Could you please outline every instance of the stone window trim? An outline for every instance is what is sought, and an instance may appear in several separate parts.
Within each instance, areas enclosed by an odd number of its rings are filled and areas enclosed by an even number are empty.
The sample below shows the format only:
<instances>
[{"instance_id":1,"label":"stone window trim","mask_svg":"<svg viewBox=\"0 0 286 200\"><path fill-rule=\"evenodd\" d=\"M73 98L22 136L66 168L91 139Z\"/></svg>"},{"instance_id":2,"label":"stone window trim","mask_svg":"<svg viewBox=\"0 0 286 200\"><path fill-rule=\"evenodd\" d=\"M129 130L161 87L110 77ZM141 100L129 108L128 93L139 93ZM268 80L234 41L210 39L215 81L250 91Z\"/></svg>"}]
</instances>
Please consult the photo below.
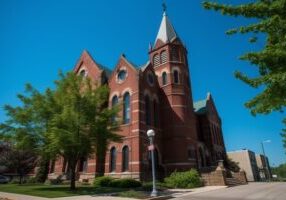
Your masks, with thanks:
<instances>
[{"instance_id":1,"label":"stone window trim","mask_svg":"<svg viewBox=\"0 0 286 200\"><path fill-rule=\"evenodd\" d=\"M127 80L129 72L128 74L128 72L127 67L123 66L119 68L116 70L116 83L121 84L125 82ZM118 76L121 71L125 71L126 73L125 79L124 80L120 80Z\"/></svg>"},{"instance_id":2,"label":"stone window trim","mask_svg":"<svg viewBox=\"0 0 286 200\"><path fill-rule=\"evenodd\" d=\"M120 93L117 91L115 91L111 93L109 97L110 106L112 103L112 99L115 97L113 96L117 96L120 103Z\"/></svg>"},{"instance_id":3,"label":"stone window trim","mask_svg":"<svg viewBox=\"0 0 286 200\"><path fill-rule=\"evenodd\" d=\"M88 73L88 72L86 68L81 68L78 73L78 74L84 78L87 77Z\"/></svg>"}]
</instances>

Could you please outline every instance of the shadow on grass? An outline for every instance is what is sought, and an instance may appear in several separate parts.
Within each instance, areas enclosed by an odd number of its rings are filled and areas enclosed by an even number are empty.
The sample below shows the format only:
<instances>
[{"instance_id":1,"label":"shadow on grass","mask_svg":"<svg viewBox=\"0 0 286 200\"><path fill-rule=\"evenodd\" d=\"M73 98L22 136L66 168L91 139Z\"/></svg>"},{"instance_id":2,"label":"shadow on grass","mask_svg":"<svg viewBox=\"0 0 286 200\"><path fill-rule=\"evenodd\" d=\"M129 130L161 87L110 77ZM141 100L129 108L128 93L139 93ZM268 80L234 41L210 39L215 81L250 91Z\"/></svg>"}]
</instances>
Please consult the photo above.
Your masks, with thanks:
<instances>
[{"instance_id":1,"label":"shadow on grass","mask_svg":"<svg viewBox=\"0 0 286 200\"><path fill-rule=\"evenodd\" d=\"M89 195L104 194L108 194L126 191L129 189L115 188L105 188L107 187L96 188L92 186L79 186L74 190L72 190L68 187L70 186L48 186L44 187L35 188L33 189L37 191L48 192L56 192L64 193L72 195Z\"/></svg>"}]
</instances>

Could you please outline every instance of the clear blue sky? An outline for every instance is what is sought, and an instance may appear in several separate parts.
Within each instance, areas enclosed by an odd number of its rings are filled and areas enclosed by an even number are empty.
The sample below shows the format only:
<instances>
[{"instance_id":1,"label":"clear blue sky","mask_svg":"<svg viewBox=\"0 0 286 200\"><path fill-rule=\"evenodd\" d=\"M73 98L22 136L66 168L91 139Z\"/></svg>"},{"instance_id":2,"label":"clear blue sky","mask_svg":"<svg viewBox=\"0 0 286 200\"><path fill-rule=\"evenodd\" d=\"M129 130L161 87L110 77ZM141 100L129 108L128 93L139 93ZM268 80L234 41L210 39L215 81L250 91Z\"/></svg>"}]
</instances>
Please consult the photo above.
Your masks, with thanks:
<instances>
[{"instance_id":1,"label":"clear blue sky","mask_svg":"<svg viewBox=\"0 0 286 200\"><path fill-rule=\"evenodd\" d=\"M0 67L1 71L0 86L0 122L3 122L6 118L2 108L4 104L18 105L16 94L24 91L24 84L28 82L40 90L53 86L53 80L57 79L57 74L60 69L64 71L72 70L82 51L86 48L97 61L113 68L121 53L125 53L128 59L139 65L145 63L148 58L148 42L154 42L162 17L162 0L112 0L77 0L32 0L19 1L11 0L0 0ZM223 122L223 129L226 146L228 151L247 148L261 154L260 141L271 138L272 142L264 145L271 164L279 164L286 161L280 135L283 114L275 113L268 116L261 116L253 117L244 106L244 102L255 95L258 91L235 79L233 73L236 69L252 75L256 74L256 68L237 58L246 51L256 50L263 47L263 41L253 45L248 43L248 36L226 36L224 32L230 28L253 22L252 20L222 16L218 13L204 10L200 0L167 0L168 10L168 15L177 32L188 48L193 94L195 100L205 98L207 92L211 92ZM250 0L221 0L220 2L236 4Z\"/></svg>"}]
</instances>

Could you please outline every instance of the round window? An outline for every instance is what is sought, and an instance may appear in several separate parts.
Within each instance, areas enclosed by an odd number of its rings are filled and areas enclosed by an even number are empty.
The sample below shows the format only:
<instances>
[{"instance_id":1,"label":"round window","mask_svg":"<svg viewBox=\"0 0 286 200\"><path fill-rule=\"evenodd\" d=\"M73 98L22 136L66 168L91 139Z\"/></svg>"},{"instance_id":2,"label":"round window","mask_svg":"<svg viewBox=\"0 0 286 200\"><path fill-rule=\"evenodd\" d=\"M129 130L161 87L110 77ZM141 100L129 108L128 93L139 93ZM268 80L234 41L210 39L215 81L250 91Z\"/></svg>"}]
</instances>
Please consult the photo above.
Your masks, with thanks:
<instances>
[{"instance_id":1,"label":"round window","mask_svg":"<svg viewBox=\"0 0 286 200\"><path fill-rule=\"evenodd\" d=\"M81 70L79 74L81 75L79 76L86 77L87 73L85 70Z\"/></svg>"},{"instance_id":2,"label":"round window","mask_svg":"<svg viewBox=\"0 0 286 200\"><path fill-rule=\"evenodd\" d=\"M118 73L117 77L119 81L124 81L126 78L127 74L126 70L120 70Z\"/></svg>"}]
</instances>

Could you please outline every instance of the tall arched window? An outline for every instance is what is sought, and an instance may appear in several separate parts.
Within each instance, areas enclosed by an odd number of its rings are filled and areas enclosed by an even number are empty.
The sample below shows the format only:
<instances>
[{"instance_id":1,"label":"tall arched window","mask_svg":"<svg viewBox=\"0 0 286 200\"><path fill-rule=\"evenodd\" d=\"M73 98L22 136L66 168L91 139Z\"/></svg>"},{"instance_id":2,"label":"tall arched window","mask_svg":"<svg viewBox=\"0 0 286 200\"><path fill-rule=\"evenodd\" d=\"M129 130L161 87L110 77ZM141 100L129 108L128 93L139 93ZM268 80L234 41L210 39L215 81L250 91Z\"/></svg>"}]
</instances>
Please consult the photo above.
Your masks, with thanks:
<instances>
[{"instance_id":1,"label":"tall arched window","mask_svg":"<svg viewBox=\"0 0 286 200\"><path fill-rule=\"evenodd\" d=\"M112 172L116 171L116 148L114 147L112 147L110 151L110 172Z\"/></svg>"},{"instance_id":2,"label":"tall arched window","mask_svg":"<svg viewBox=\"0 0 286 200\"><path fill-rule=\"evenodd\" d=\"M157 127L158 127L159 123L159 111L157 102L154 100L153 103L153 108L154 116L153 114L154 118L154 126Z\"/></svg>"},{"instance_id":3,"label":"tall arched window","mask_svg":"<svg viewBox=\"0 0 286 200\"><path fill-rule=\"evenodd\" d=\"M127 92L126 92L123 97L123 122L124 124L128 124L130 121L130 94Z\"/></svg>"},{"instance_id":4,"label":"tall arched window","mask_svg":"<svg viewBox=\"0 0 286 200\"><path fill-rule=\"evenodd\" d=\"M166 85L167 83L167 73L165 72L163 72L162 77L162 85Z\"/></svg>"},{"instance_id":5,"label":"tall arched window","mask_svg":"<svg viewBox=\"0 0 286 200\"><path fill-rule=\"evenodd\" d=\"M153 58L153 65L156 66L160 65L160 58L158 54L155 54Z\"/></svg>"},{"instance_id":6,"label":"tall arched window","mask_svg":"<svg viewBox=\"0 0 286 200\"><path fill-rule=\"evenodd\" d=\"M178 84L179 82L179 72L176 70L175 69L173 73L174 77L174 83Z\"/></svg>"},{"instance_id":7,"label":"tall arched window","mask_svg":"<svg viewBox=\"0 0 286 200\"><path fill-rule=\"evenodd\" d=\"M129 148L128 146L124 146L123 150L122 151L122 170L123 172L128 171L129 167Z\"/></svg>"},{"instance_id":8,"label":"tall arched window","mask_svg":"<svg viewBox=\"0 0 286 200\"><path fill-rule=\"evenodd\" d=\"M118 98L115 94L115 96L113 96L112 101L112 107L116 106L118 103ZM113 123L116 119L116 115L112 116L112 118Z\"/></svg>"},{"instance_id":9,"label":"tall arched window","mask_svg":"<svg viewBox=\"0 0 286 200\"><path fill-rule=\"evenodd\" d=\"M167 51L165 50L163 51L162 51L160 55L161 63L162 64L166 63L167 61Z\"/></svg>"},{"instance_id":10,"label":"tall arched window","mask_svg":"<svg viewBox=\"0 0 286 200\"><path fill-rule=\"evenodd\" d=\"M151 118L150 105L150 101L149 96L146 95L145 98L145 117L146 117L145 119L146 125L150 125L151 123Z\"/></svg>"}]
</instances>

